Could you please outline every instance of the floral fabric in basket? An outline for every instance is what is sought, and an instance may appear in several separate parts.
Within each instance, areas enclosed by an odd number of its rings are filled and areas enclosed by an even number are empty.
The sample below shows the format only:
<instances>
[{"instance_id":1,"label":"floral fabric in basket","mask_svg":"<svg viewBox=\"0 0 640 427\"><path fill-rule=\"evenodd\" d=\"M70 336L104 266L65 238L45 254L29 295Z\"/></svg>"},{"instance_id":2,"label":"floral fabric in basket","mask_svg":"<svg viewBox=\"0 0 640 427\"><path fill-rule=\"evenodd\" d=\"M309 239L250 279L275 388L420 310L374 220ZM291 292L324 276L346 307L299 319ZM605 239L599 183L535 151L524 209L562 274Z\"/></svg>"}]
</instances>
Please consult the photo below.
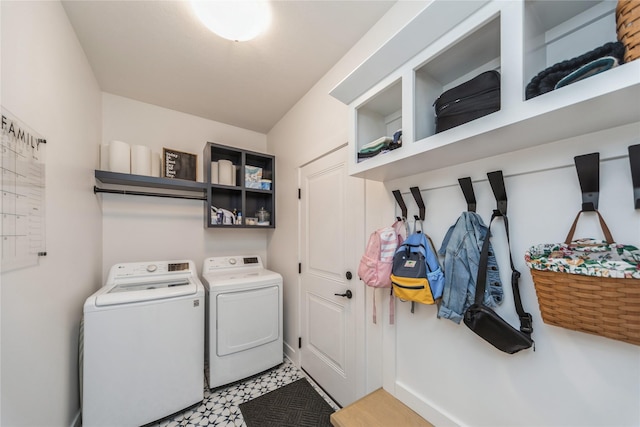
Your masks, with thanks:
<instances>
[{"instance_id":1,"label":"floral fabric in basket","mask_svg":"<svg viewBox=\"0 0 640 427\"><path fill-rule=\"evenodd\" d=\"M542 244L531 247L525 254L525 261L528 267L532 269L600 277L623 278L631 278L640 279L640 250L634 246L615 243L608 243L604 240L586 239L581 239L568 243Z\"/></svg>"}]
</instances>

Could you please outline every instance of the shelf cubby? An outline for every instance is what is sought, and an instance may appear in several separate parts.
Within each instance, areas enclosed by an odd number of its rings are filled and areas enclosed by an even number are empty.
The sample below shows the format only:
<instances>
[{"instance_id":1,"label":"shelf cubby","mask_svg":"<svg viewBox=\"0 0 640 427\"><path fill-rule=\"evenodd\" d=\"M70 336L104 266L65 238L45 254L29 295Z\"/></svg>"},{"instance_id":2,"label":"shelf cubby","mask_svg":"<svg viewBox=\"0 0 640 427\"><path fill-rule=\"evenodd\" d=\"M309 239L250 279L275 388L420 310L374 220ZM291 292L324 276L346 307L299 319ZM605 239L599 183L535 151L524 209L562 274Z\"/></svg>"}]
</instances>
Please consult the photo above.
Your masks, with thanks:
<instances>
[{"instance_id":1,"label":"shelf cubby","mask_svg":"<svg viewBox=\"0 0 640 427\"><path fill-rule=\"evenodd\" d=\"M617 40L615 16L615 9L617 2L609 0L599 1L536 1L526 0L524 7L524 38L523 42L524 56L524 81L525 85L540 72L555 64L581 55L603 45L608 42L613 42Z\"/></svg>"},{"instance_id":2,"label":"shelf cubby","mask_svg":"<svg viewBox=\"0 0 640 427\"><path fill-rule=\"evenodd\" d=\"M357 112L356 119L356 126L358 130L357 137L357 145L359 150L365 145L378 139L385 136L392 137L395 132L402 128L402 82L400 79L395 81L368 100L356 108Z\"/></svg>"},{"instance_id":3,"label":"shelf cubby","mask_svg":"<svg viewBox=\"0 0 640 427\"><path fill-rule=\"evenodd\" d=\"M416 142L435 134L435 118L434 103L442 93L467 81L485 71L494 70L500 71L501 64L500 47L500 16L496 17L469 32L465 37L419 66L414 70L415 86L415 109L414 128Z\"/></svg>"}]
</instances>

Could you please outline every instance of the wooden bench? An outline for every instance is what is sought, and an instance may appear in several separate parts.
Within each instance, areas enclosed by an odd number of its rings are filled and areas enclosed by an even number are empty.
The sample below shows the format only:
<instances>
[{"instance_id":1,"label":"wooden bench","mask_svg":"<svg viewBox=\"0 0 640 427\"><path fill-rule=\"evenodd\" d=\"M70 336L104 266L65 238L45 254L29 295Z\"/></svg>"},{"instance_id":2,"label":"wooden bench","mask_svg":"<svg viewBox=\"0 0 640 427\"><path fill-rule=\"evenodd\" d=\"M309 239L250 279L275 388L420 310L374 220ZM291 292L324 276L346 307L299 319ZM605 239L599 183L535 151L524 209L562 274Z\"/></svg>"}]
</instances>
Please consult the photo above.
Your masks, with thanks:
<instances>
[{"instance_id":1,"label":"wooden bench","mask_svg":"<svg viewBox=\"0 0 640 427\"><path fill-rule=\"evenodd\" d=\"M400 426L405 427L435 427L419 415L383 389L380 388L355 402L333 413L330 417L331 424L335 427L396 427Z\"/></svg>"}]
</instances>

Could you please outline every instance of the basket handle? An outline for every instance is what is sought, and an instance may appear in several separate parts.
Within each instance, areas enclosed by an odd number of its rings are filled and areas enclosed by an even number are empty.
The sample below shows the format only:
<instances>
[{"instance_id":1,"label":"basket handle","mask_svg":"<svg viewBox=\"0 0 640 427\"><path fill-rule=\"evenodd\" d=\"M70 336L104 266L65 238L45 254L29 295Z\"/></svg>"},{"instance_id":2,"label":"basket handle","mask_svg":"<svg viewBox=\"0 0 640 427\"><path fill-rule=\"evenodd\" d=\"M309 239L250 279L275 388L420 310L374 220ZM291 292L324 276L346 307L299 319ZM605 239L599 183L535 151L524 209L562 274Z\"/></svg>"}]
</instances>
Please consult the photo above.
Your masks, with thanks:
<instances>
[{"instance_id":1,"label":"basket handle","mask_svg":"<svg viewBox=\"0 0 640 427\"><path fill-rule=\"evenodd\" d=\"M595 211L598 216L600 225L604 235L605 239L608 244L613 244L614 242L613 238L610 231L603 218L597 209L593 211ZM569 245L573 239L574 234L576 229L578 220L581 214L586 211L581 210L577 215L565 240L565 244Z\"/></svg>"}]
</instances>

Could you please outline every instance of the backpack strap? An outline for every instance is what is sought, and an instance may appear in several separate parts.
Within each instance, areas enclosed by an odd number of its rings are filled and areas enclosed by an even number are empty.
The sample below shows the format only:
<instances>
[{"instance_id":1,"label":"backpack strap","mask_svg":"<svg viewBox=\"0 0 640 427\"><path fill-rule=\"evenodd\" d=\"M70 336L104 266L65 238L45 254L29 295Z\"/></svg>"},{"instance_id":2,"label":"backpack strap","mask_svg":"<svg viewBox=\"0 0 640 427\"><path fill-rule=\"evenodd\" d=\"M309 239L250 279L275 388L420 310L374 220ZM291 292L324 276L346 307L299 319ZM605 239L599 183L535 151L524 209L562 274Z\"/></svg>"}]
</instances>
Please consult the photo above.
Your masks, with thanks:
<instances>
[{"instance_id":1,"label":"backpack strap","mask_svg":"<svg viewBox=\"0 0 640 427\"><path fill-rule=\"evenodd\" d=\"M396 235L401 236L401 238L402 239L398 241L398 247L401 243L401 240L405 239L408 235L408 226L405 220L403 219L399 219L394 222L392 226L396 233Z\"/></svg>"},{"instance_id":2,"label":"backpack strap","mask_svg":"<svg viewBox=\"0 0 640 427\"><path fill-rule=\"evenodd\" d=\"M498 202L498 209L494 210L491 218L483 244L480 256L476 283L475 304L483 305L484 294L486 287L486 279L488 267L489 245L491 234L490 229L494 219L498 217L503 217L509 253L510 265L512 271L511 280L515 308L520 320L520 331L530 337L533 331L531 314L524 311L519 290L519 280L521 273L515 269L511 253L508 220L506 213L507 207L506 193L504 190L504 184L501 170L488 174L495 195Z\"/></svg>"},{"instance_id":3,"label":"backpack strap","mask_svg":"<svg viewBox=\"0 0 640 427\"><path fill-rule=\"evenodd\" d=\"M401 232L406 228L408 233L408 228L405 219L398 219L392 224L391 228L393 228L396 233L397 243L397 247L399 247L404 239ZM392 287L390 288L389 311L389 324L393 325L395 321L395 307L393 291ZM377 322L376 294L376 289L374 287L373 292L373 323L376 324Z\"/></svg>"},{"instance_id":4,"label":"backpack strap","mask_svg":"<svg viewBox=\"0 0 640 427\"><path fill-rule=\"evenodd\" d=\"M390 288L389 311L389 324L393 326L395 319L395 306L394 301L393 288ZM376 324L377 322L376 295L376 290L374 287L373 292L373 323Z\"/></svg>"}]
</instances>

